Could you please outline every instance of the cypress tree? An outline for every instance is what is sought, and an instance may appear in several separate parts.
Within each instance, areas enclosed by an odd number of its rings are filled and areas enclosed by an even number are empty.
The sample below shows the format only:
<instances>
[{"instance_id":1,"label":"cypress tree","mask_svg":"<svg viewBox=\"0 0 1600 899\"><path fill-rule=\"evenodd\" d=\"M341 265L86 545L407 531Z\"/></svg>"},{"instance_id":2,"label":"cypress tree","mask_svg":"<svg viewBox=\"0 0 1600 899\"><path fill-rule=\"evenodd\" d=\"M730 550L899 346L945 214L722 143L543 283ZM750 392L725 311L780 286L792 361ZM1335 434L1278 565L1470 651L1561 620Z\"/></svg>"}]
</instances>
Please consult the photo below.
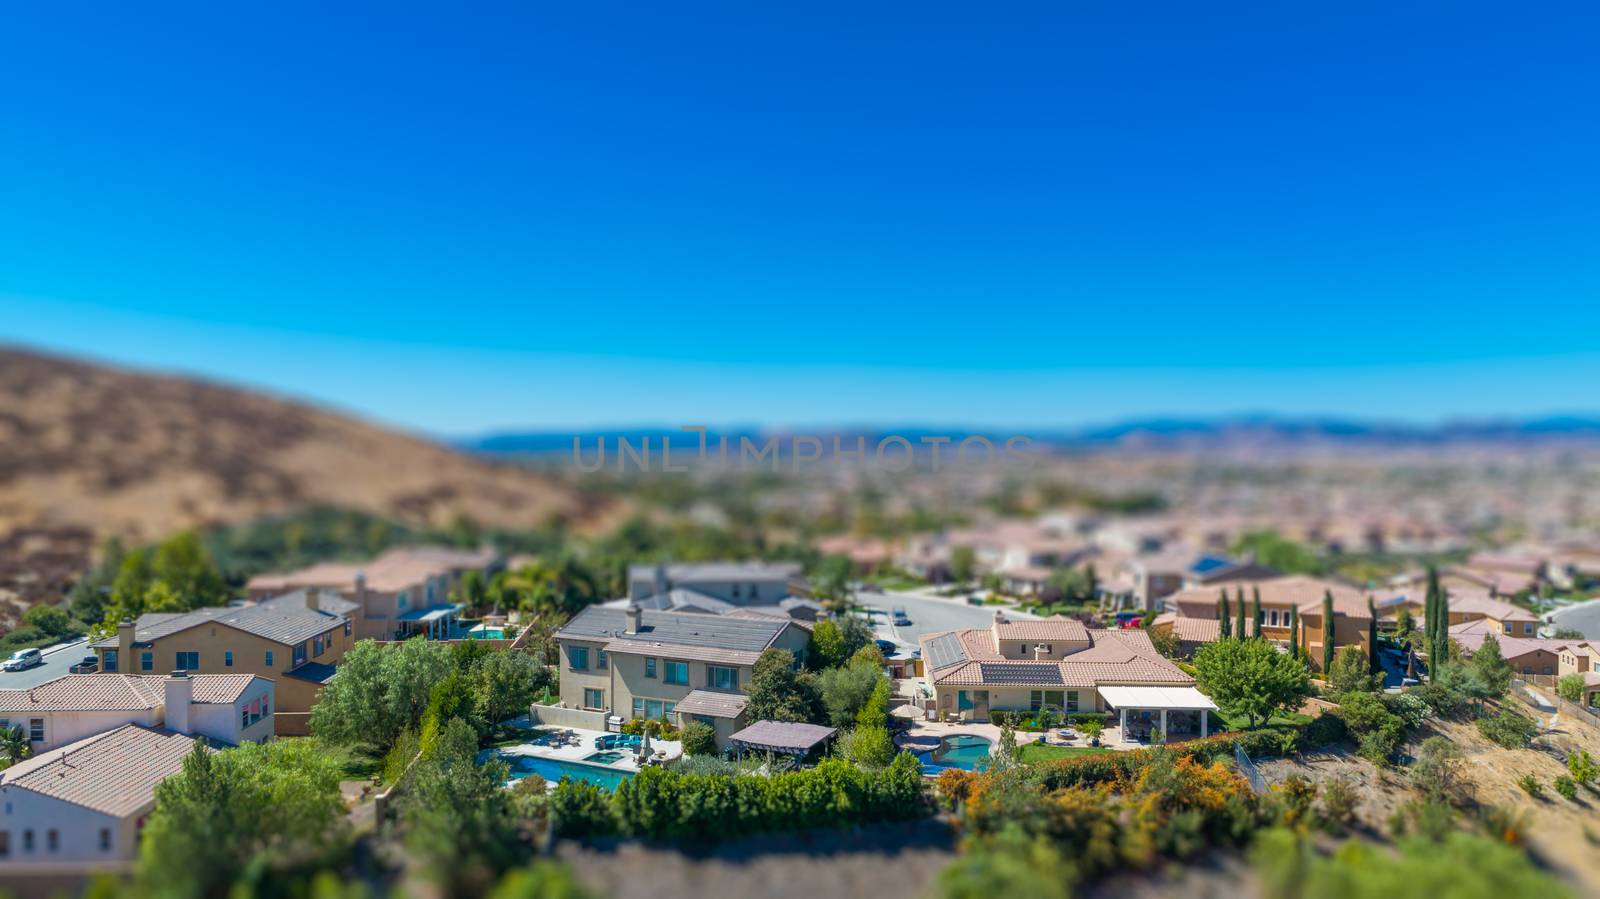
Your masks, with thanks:
<instances>
[{"instance_id":1,"label":"cypress tree","mask_svg":"<svg viewBox=\"0 0 1600 899\"><path fill-rule=\"evenodd\" d=\"M1238 607L1237 614L1237 636L1242 639L1248 636L1247 623L1247 613L1244 590L1241 584L1238 590L1236 599Z\"/></svg>"},{"instance_id":2,"label":"cypress tree","mask_svg":"<svg viewBox=\"0 0 1600 899\"><path fill-rule=\"evenodd\" d=\"M1334 608L1331 590L1326 590L1322 606L1322 670L1325 675L1330 671L1334 658Z\"/></svg>"},{"instance_id":3,"label":"cypress tree","mask_svg":"<svg viewBox=\"0 0 1600 899\"><path fill-rule=\"evenodd\" d=\"M1300 633L1298 611L1298 606L1292 606L1290 614L1290 628L1291 656L1297 660L1301 657Z\"/></svg>"},{"instance_id":4,"label":"cypress tree","mask_svg":"<svg viewBox=\"0 0 1600 899\"><path fill-rule=\"evenodd\" d=\"M1442 661L1448 655L1449 643L1449 596L1447 591L1441 589L1439 592L1438 605L1436 616L1438 620L1436 642L1438 656Z\"/></svg>"},{"instance_id":5,"label":"cypress tree","mask_svg":"<svg viewBox=\"0 0 1600 899\"><path fill-rule=\"evenodd\" d=\"M1430 666L1433 660L1437 630L1439 598L1439 585L1436 567L1430 566L1427 572L1427 580L1425 606L1424 641L1430 657Z\"/></svg>"},{"instance_id":6,"label":"cypress tree","mask_svg":"<svg viewBox=\"0 0 1600 899\"><path fill-rule=\"evenodd\" d=\"M1376 673L1380 670L1377 645L1378 637L1378 617L1374 598L1370 593L1367 599L1369 614L1369 642L1368 646L1369 664L1369 672Z\"/></svg>"},{"instance_id":7,"label":"cypress tree","mask_svg":"<svg viewBox=\"0 0 1600 899\"><path fill-rule=\"evenodd\" d=\"M1227 591L1223 589L1219 600L1218 613L1220 624L1220 636L1223 638L1228 638L1232 636L1231 631L1231 623Z\"/></svg>"},{"instance_id":8,"label":"cypress tree","mask_svg":"<svg viewBox=\"0 0 1600 899\"><path fill-rule=\"evenodd\" d=\"M1264 618L1261 606L1261 599L1258 585L1252 588L1252 615L1254 632L1257 637L1261 636L1261 629Z\"/></svg>"}]
</instances>

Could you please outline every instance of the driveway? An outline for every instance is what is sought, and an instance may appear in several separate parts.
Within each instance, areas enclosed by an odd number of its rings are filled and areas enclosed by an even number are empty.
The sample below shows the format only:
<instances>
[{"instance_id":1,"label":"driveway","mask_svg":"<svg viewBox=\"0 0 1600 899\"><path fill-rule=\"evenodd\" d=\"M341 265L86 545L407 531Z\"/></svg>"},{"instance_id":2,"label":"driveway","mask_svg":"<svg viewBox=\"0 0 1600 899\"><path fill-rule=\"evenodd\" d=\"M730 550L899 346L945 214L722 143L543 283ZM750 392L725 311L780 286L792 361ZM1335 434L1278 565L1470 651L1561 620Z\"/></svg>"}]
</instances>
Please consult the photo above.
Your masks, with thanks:
<instances>
[{"instance_id":1,"label":"driveway","mask_svg":"<svg viewBox=\"0 0 1600 899\"><path fill-rule=\"evenodd\" d=\"M0 672L0 689L24 689L37 686L70 673L69 669L89 653L86 639L80 639L73 642L45 648L43 665L19 672Z\"/></svg>"},{"instance_id":2,"label":"driveway","mask_svg":"<svg viewBox=\"0 0 1600 899\"><path fill-rule=\"evenodd\" d=\"M1007 618L1036 618L1033 614L1010 608L968 605L962 598L947 598L911 593L889 592L880 593L860 592L854 596L857 604L887 611L903 607L912 624L897 626L888 623L877 625L876 629L882 638L916 648L922 634L966 628L979 628L991 626L996 609L1003 611Z\"/></svg>"}]
</instances>

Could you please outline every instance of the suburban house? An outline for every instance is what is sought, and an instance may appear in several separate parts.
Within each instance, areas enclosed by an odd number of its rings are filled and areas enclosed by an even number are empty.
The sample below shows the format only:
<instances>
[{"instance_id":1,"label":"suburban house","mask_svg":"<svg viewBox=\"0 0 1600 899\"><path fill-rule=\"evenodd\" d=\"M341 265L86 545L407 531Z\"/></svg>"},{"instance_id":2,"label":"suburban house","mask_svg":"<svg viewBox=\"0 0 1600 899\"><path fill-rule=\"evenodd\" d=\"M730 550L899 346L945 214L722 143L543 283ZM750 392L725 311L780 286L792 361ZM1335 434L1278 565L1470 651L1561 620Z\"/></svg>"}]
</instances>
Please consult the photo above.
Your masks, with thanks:
<instances>
[{"instance_id":1,"label":"suburban house","mask_svg":"<svg viewBox=\"0 0 1600 899\"><path fill-rule=\"evenodd\" d=\"M274 707L274 681L251 674L199 674L191 676L178 672L165 677L124 674L70 674L32 688L0 690L0 728L21 728L36 755L128 724L159 727L229 745L261 741L272 735L272 711Z\"/></svg>"},{"instance_id":2,"label":"suburban house","mask_svg":"<svg viewBox=\"0 0 1600 899\"><path fill-rule=\"evenodd\" d=\"M1325 594L1332 593L1334 616L1332 635L1335 651L1352 645L1371 655L1367 593L1343 584L1303 575L1290 575L1250 583L1246 589L1248 615L1256 591L1260 592L1262 613L1261 637L1285 647L1296 640L1314 669L1321 666L1324 639L1323 604ZM1237 621L1240 583L1225 587L1188 588L1169 597L1167 603L1172 612L1158 616L1151 626L1176 633L1180 641L1198 645L1220 638L1219 602L1223 589L1228 591L1230 619ZM1298 611L1298 635L1291 632ZM1255 626L1246 621L1250 636L1256 634ZM1185 621L1209 621L1208 625L1189 624Z\"/></svg>"},{"instance_id":3,"label":"suburban house","mask_svg":"<svg viewBox=\"0 0 1600 899\"><path fill-rule=\"evenodd\" d=\"M1453 626L1470 622L1486 621L1504 635L1533 639L1537 634L1539 620L1532 612L1479 591L1457 593L1447 589L1449 625ZM1425 593L1410 593L1389 599L1380 604L1380 614L1387 618L1393 618L1401 605L1409 608L1415 620L1421 623L1425 610Z\"/></svg>"},{"instance_id":4,"label":"suburban house","mask_svg":"<svg viewBox=\"0 0 1600 899\"><path fill-rule=\"evenodd\" d=\"M628 596L605 603L607 607L621 609L633 606L652 611L672 611L722 615L742 609L762 610L812 622L825 613L822 605L810 599L791 595L791 584L798 582L803 568L797 563L737 562L636 565L629 568Z\"/></svg>"},{"instance_id":5,"label":"suburban house","mask_svg":"<svg viewBox=\"0 0 1600 899\"><path fill-rule=\"evenodd\" d=\"M193 674L252 674L275 681L274 732L281 735L303 735L308 732L309 714L322 688L335 674L335 666L353 643L353 623L342 616L319 609L252 605L236 608L206 608L184 613L146 613L135 622L122 621L115 636L90 644L99 657L101 672L146 675L167 671L184 671Z\"/></svg>"},{"instance_id":6,"label":"suburban house","mask_svg":"<svg viewBox=\"0 0 1600 899\"><path fill-rule=\"evenodd\" d=\"M770 616L733 616L593 606L581 611L556 633L561 655L560 683L562 707L602 712L597 729L605 729L606 719L699 720L713 726L721 748L745 723L746 692L756 660L768 647L788 650L802 661L809 643L808 631L787 619Z\"/></svg>"},{"instance_id":7,"label":"suburban house","mask_svg":"<svg viewBox=\"0 0 1600 899\"><path fill-rule=\"evenodd\" d=\"M492 550L465 551L439 547L417 547L390 549L365 564L321 563L291 573L255 576L246 584L249 598L260 603L309 589L336 593L352 606L348 613L354 625L356 639L397 640L420 634L430 638L454 637L454 624L463 606L450 600L466 571L476 570L488 575L500 568L499 556Z\"/></svg>"},{"instance_id":8,"label":"suburban house","mask_svg":"<svg viewBox=\"0 0 1600 899\"><path fill-rule=\"evenodd\" d=\"M1138 739L1156 729L1173 737L1206 735L1210 727L1209 713L1217 708L1193 687L1194 679L1157 652L1144 631L1089 629L1077 621L1064 618L1008 620L998 610L990 627L923 634L921 642L929 711L943 719L988 721L996 711L1028 712L1047 707L1068 712L1117 711L1122 739Z\"/></svg>"},{"instance_id":9,"label":"suburban house","mask_svg":"<svg viewBox=\"0 0 1600 899\"><path fill-rule=\"evenodd\" d=\"M155 785L181 770L184 757L195 749L196 737L128 724L22 760L0 772L0 866L128 860L137 854L139 834L154 805Z\"/></svg>"},{"instance_id":10,"label":"suburban house","mask_svg":"<svg viewBox=\"0 0 1600 899\"><path fill-rule=\"evenodd\" d=\"M1495 637L1502 655L1516 672L1530 679L1545 678L1547 684L1560 674L1562 653L1572 641L1506 635L1499 623L1482 618L1453 625L1449 629L1450 639L1457 644L1465 658L1473 656L1491 634Z\"/></svg>"},{"instance_id":11,"label":"suburban house","mask_svg":"<svg viewBox=\"0 0 1600 899\"><path fill-rule=\"evenodd\" d=\"M896 553L895 549L888 541L873 537L861 537L850 534L821 536L812 541L816 551L825 556L843 555L850 560L854 572L863 576L892 563Z\"/></svg>"},{"instance_id":12,"label":"suburban house","mask_svg":"<svg viewBox=\"0 0 1600 899\"><path fill-rule=\"evenodd\" d=\"M1565 641L1559 652L1558 661L1558 674L1562 676L1573 674L1600 673L1600 641L1576 640L1574 641Z\"/></svg>"}]
</instances>

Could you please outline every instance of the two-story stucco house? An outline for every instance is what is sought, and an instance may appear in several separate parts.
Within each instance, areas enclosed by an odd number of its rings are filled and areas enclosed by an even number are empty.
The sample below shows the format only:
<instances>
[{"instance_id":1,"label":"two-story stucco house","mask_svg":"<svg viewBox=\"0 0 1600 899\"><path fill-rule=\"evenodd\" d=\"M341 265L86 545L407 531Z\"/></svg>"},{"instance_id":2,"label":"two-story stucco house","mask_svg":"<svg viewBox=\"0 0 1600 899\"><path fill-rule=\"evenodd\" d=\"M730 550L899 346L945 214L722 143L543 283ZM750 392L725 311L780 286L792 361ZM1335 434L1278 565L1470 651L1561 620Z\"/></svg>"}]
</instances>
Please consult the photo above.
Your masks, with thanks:
<instances>
[{"instance_id":1,"label":"two-story stucco house","mask_svg":"<svg viewBox=\"0 0 1600 899\"><path fill-rule=\"evenodd\" d=\"M561 649L561 699L566 707L604 711L623 720L666 718L679 724L698 719L713 726L720 746L744 724L745 696L756 660L769 648L785 649L803 660L810 634L792 621L774 617L744 617L644 610L591 607L579 613L555 634Z\"/></svg>"},{"instance_id":2,"label":"two-story stucco house","mask_svg":"<svg viewBox=\"0 0 1600 899\"><path fill-rule=\"evenodd\" d=\"M239 608L206 608L184 613L152 613L141 616L137 623L122 621L116 636L90 644L99 656L101 672L147 675L183 670L191 674L254 674L275 681L274 731L282 736L307 734L309 714L324 684L335 674L335 666L353 643L353 624L348 618L312 607L282 608L254 605Z\"/></svg>"},{"instance_id":3,"label":"two-story stucco house","mask_svg":"<svg viewBox=\"0 0 1600 899\"><path fill-rule=\"evenodd\" d=\"M1369 654L1371 617L1365 592L1341 583L1302 575L1290 575L1253 582L1211 587L1187 588L1167 598L1168 607L1176 610L1157 616L1151 627L1173 633L1187 651L1220 638L1219 601L1224 589L1229 595L1230 623L1238 621L1240 590L1246 594L1246 628L1250 636L1257 636L1257 627L1247 617L1253 611L1255 594L1259 593L1262 612L1259 636L1285 647L1297 640L1308 663L1320 668L1324 641L1323 602L1326 595L1332 594L1334 617L1330 634L1336 651L1352 645Z\"/></svg>"},{"instance_id":4,"label":"two-story stucco house","mask_svg":"<svg viewBox=\"0 0 1600 899\"><path fill-rule=\"evenodd\" d=\"M188 676L180 672L165 677L108 673L67 675L32 688L0 690L0 728L21 728L36 755L127 724L168 729L232 745L263 740L273 734L274 681L252 674L203 674Z\"/></svg>"}]
</instances>

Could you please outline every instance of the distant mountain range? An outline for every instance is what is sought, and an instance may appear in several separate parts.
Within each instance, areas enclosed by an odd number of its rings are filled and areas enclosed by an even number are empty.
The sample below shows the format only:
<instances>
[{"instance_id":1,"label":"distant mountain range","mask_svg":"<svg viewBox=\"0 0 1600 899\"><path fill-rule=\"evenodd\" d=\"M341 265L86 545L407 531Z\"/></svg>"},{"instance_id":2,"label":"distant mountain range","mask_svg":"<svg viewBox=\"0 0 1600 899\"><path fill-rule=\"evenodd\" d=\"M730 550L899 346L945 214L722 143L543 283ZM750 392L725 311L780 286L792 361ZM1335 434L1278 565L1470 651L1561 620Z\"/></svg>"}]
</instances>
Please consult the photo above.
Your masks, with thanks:
<instances>
[{"instance_id":1,"label":"distant mountain range","mask_svg":"<svg viewBox=\"0 0 1600 899\"><path fill-rule=\"evenodd\" d=\"M727 436L735 446L741 437L763 441L775 435L807 434L828 440L837 435L850 446L858 436L865 437L869 446L892 434L916 442L923 437L943 436L955 442L976 434L999 444L1012 435L1026 435L1038 446L1064 453L1121 450L1174 451L1260 450L1329 447L1385 449L1600 444L1600 416L1573 415L1518 419L1465 420L1428 425L1327 418L1296 418L1261 415L1210 418L1155 418L1131 420L1110 425L1075 428L958 429L921 426L867 428L807 429L739 427L710 431L711 437ZM654 448L669 440L674 453L694 451L699 445L700 436L673 428L637 427L604 430L503 432L456 441L463 450L493 455L535 455L572 454L574 438L588 453L602 440L613 450L620 438L637 447L647 441Z\"/></svg>"}]
</instances>

